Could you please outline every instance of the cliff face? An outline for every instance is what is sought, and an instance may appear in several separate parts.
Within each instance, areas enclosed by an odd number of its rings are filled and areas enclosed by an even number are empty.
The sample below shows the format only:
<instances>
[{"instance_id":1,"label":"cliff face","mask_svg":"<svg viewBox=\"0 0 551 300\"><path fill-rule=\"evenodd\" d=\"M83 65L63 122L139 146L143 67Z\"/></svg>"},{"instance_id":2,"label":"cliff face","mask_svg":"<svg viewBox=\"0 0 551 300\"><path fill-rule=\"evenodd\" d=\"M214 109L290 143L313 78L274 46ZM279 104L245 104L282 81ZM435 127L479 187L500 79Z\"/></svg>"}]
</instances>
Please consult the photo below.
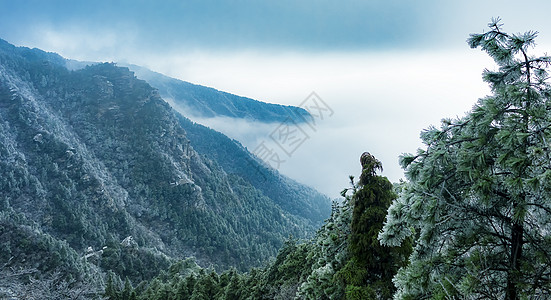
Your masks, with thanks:
<instances>
[{"instance_id":1,"label":"cliff face","mask_svg":"<svg viewBox=\"0 0 551 300\"><path fill-rule=\"evenodd\" d=\"M177 114L147 82L138 79L128 69L109 64L100 64L73 71L64 67L64 58L35 49L17 48L2 41L0 52L0 236L8 237L10 245L0 248L0 264L7 262L30 265L44 271L54 270L62 266L77 273L87 268L98 268L100 272L111 270L135 280L151 277L173 259L194 256L200 264L225 268L232 266L245 270L252 266L257 266L276 253L283 240L290 234L301 237L311 234L322 219L325 208L329 209L327 199L312 199L306 192L293 199L291 193L279 193L287 196L274 199L256 187L258 183L243 174L253 174L253 171L229 172L229 168L220 166L213 155L197 153L183 126L185 119ZM41 259L35 255L37 247L48 253L60 258L54 261ZM321 201L319 212L312 214L301 210L312 206L312 201ZM276 176L282 185L289 185L282 176ZM199 131L194 131L194 141L198 138ZM76 259L86 256L85 262Z\"/></svg>"}]
</instances>

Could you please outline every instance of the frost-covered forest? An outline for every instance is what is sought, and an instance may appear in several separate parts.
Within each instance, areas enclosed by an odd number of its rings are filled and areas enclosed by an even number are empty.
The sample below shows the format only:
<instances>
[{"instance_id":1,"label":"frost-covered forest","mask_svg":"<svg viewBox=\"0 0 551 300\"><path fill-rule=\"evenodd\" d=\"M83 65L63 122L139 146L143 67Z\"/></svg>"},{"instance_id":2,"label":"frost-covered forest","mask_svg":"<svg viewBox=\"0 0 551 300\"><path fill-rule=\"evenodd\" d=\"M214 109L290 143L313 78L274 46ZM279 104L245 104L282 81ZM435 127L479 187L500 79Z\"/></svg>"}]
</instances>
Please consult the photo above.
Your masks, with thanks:
<instances>
[{"instance_id":1,"label":"frost-covered forest","mask_svg":"<svg viewBox=\"0 0 551 300\"><path fill-rule=\"evenodd\" d=\"M484 51L497 63L495 69L484 69L483 80L490 85L491 95L484 96L462 117L444 120L420 133L424 147L399 158L407 179L394 184L380 174L384 164L367 151L360 156L361 173L350 177L350 184L332 204L329 217L322 223L321 219L328 210L324 197L268 168L270 184L262 184L244 164L252 160L255 168L266 168L241 145L176 113L162 100L157 91L125 69L107 63L71 71L65 68L62 57L3 44L0 53L0 236L3 242L0 248L0 298L87 299L501 299L551 299L551 89L548 71L551 57L534 55L537 32L509 34L495 18L483 33L470 35L467 46Z\"/></svg>"}]
</instances>

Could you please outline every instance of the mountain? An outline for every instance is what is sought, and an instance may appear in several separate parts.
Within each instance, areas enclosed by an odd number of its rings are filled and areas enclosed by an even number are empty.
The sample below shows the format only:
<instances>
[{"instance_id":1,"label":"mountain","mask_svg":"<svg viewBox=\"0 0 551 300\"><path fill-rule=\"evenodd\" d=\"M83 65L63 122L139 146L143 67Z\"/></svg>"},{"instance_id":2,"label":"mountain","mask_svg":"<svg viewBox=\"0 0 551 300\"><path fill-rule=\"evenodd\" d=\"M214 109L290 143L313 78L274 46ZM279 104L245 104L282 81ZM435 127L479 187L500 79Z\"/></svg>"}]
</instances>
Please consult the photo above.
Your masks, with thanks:
<instances>
[{"instance_id":1,"label":"mountain","mask_svg":"<svg viewBox=\"0 0 551 300\"><path fill-rule=\"evenodd\" d=\"M187 115L200 118L225 117L238 118L263 122L283 122L290 117L294 120L309 120L312 116L304 109L299 107L282 105L267 103L244 97L216 90L216 89L194 84L169 77L159 73L154 72L146 68L130 64L125 65L134 72L138 78L145 80L154 87L158 89L162 98L171 103L181 108Z\"/></svg>"},{"instance_id":2,"label":"mountain","mask_svg":"<svg viewBox=\"0 0 551 300\"><path fill-rule=\"evenodd\" d=\"M279 205L295 214L314 220L324 220L330 213L327 199L324 195L289 178L284 176L255 157L239 142L229 138L223 134L184 117L180 119L180 123L187 133L187 137L198 152L217 162L226 173L239 175L276 202ZM229 117L228 121L242 119L257 123L285 122L290 119L298 123L310 120L311 116L304 108L267 103L223 92L210 88L175 79L139 66L130 64L125 64L130 70L134 71L137 77L146 81L158 90L160 95L180 112L185 111L200 119L222 117ZM300 201L287 201L294 198ZM239 126L238 122L233 126Z\"/></svg>"},{"instance_id":3,"label":"mountain","mask_svg":"<svg viewBox=\"0 0 551 300\"><path fill-rule=\"evenodd\" d=\"M223 269L234 267L243 270L260 265L275 254L287 236L308 237L330 212L329 200L318 193L287 178L262 163L237 142L207 128L192 122L172 109L147 82L137 79L131 71L109 63L97 64L76 70L66 68L69 61L56 54L15 46L0 40L0 235L4 241L0 247L0 273L13 280L0 283L0 295L17 289L18 270L27 270L37 278L54 278L60 274L73 286L91 282L91 277L101 285L106 271L112 271L135 282L153 277L177 258L194 257L200 265ZM255 175L261 169L266 175Z\"/></svg>"},{"instance_id":4,"label":"mountain","mask_svg":"<svg viewBox=\"0 0 551 300\"><path fill-rule=\"evenodd\" d=\"M217 162L227 174L237 174L287 210L312 220L324 220L330 213L327 197L312 188L303 185L283 175L253 155L238 141L180 115L180 123L187 133L187 137L198 152ZM211 118L227 117L231 120L245 119L256 124L292 121L297 123L304 122L312 118L309 112L301 107L273 104L235 95L204 86L194 84L166 76L143 67L131 64L122 64L134 72L138 78L145 80L158 90L163 99L173 106L179 112L188 110L191 117L197 117L203 120ZM292 198L299 201L287 201ZM237 122L234 126L241 125Z\"/></svg>"}]
</instances>

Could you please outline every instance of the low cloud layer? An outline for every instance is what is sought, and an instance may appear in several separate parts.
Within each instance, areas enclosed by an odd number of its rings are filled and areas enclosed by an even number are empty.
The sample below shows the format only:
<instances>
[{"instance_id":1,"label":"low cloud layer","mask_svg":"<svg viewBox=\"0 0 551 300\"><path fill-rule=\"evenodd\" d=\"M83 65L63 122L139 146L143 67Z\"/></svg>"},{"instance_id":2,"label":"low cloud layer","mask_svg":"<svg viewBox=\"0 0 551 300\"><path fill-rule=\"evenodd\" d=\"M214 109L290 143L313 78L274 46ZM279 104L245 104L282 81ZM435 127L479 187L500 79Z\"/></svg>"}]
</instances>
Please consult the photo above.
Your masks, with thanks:
<instances>
[{"instance_id":1,"label":"low cloud layer","mask_svg":"<svg viewBox=\"0 0 551 300\"><path fill-rule=\"evenodd\" d=\"M460 116L472 108L478 99L490 93L486 84L482 82L481 73L485 67L492 68L495 64L480 51L468 49L467 45L465 51L433 53L391 53L335 54L308 56L300 54L265 57L260 55L218 56L209 57L203 54L194 67L188 67L192 61L175 58L165 58L169 61L182 63L180 70L174 62L170 68L172 75L181 78L195 78L194 82L200 82L241 95L246 95L260 100L298 106L314 90L333 110L334 114L317 123L315 132L308 130L309 138L290 156L281 155L286 161L280 165L280 171L333 197L338 197L339 192L348 186L348 175L358 176L360 171L359 158L362 152L369 151L383 162L385 176L395 182L403 178L403 172L398 164L398 156L405 152L415 152L420 145L419 132L431 125L438 125L442 118ZM227 118L196 119L195 120L242 142L252 152L263 140L271 148L278 149L269 136L280 124L265 124ZM237 68L242 76L231 76ZM203 71L215 69L215 74ZM264 76L259 76L268 69Z\"/></svg>"}]
</instances>

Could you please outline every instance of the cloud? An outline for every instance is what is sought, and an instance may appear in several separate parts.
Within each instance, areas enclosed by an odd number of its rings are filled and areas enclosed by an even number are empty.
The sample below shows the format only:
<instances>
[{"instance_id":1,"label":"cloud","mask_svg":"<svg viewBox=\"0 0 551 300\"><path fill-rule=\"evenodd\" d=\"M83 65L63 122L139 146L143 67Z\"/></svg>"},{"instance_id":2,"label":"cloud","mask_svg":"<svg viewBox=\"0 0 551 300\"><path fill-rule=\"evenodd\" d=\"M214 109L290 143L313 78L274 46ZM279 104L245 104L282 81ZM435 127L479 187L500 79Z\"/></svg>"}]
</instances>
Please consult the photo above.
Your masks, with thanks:
<instances>
[{"instance_id":1,"label":"cloud","mask_svg":"<svg viewBox=\"0 0 551 300\"><path fill-rule=\"evenodd\" d=\"M419 133L431 124L438 125L442 118L460 116L470 109L478 99L491 92L481 78L482 71L485 67L492 68L494 64L483 52L470 49L465 45L465 50L454 52L388 52L307 54L293 53L266 56L261 53L252 52L235 54L202 52L196 56L192 54L184 56L145 58L144 63L157 66L157 71L176 77L265 101L298 106L313 90L334 110L334 115L319 122L315 132L309 132L309 138L289 157L279 153L287 161L281 164L280 171L333 197L338 197L338 193L348 185L348 175L360 175L359 156L365 151L369 151L382 161L385 169L383 174L396 183L404 175L398 164L398 156L405 152L415 152L420 145ZM240 141L252 151L264 140L270 148L278 149L269 137L279 124L261 124L227 118L195 120Z\"/></svg>"},{"instance_id":2,"label":"cloud","mask_svg":"<svg viewBox=\"0 0 551 300\"><path fill-rule=\"evenodd\" d=\"M135 46L126 44L122 39L117 48L141 47L143 51L157 52L167 48L242 50L247 49L291 49L309 51L375 49L421 45L428 42L433 35L433 25L441 22L442 14L437 13L443 9L439 1L386 1L382 0L360 1L356 0L332 1L307 0L303 1L283 0L279 1L233 0L209 1L118 1L98 0L91 2L54 0L50 1L27 0L1 4L5 7L0 12L0 35L15 42L31 42L30 30L46 25L56 31L63 31L67 28L75 26L86 29L83 33L97 34L111 30L115 31L125 27L125 33L135 33L140 37Z\"/></svg>"},{"instance_id":3,"label":"cloud","mask_svg":"<svg viewBox=\"0 0 551 300\"><path fill-rule=\"evenodd\" d=\"M532 30L544 31L551 23L546 14L551 8L551 2L540 0L532 1L531 6L535 7L528 16L519 14L517 2L507 0L471 1L457 1L449 2L433 0L410 1L358 0L331 1L309 0L301 1L285 0L279 1L231 0L209 1L107 1L28 0L24 1L0 1L0 37L18 45L40 47L48 51L54 51L73 58L100 61L117 61L128 60L132 56L168 56L175 57L175 53L183 54L216 52L229 54L255 52L267 55L294 52L313 54L343 52L409 51L437 51L463 48L469 33L482 31L491 17L502 16L508 32L510 28L517 31ZM551 33L542 35L538 42L551 45Z\"/></svg>"}]
</instances>

